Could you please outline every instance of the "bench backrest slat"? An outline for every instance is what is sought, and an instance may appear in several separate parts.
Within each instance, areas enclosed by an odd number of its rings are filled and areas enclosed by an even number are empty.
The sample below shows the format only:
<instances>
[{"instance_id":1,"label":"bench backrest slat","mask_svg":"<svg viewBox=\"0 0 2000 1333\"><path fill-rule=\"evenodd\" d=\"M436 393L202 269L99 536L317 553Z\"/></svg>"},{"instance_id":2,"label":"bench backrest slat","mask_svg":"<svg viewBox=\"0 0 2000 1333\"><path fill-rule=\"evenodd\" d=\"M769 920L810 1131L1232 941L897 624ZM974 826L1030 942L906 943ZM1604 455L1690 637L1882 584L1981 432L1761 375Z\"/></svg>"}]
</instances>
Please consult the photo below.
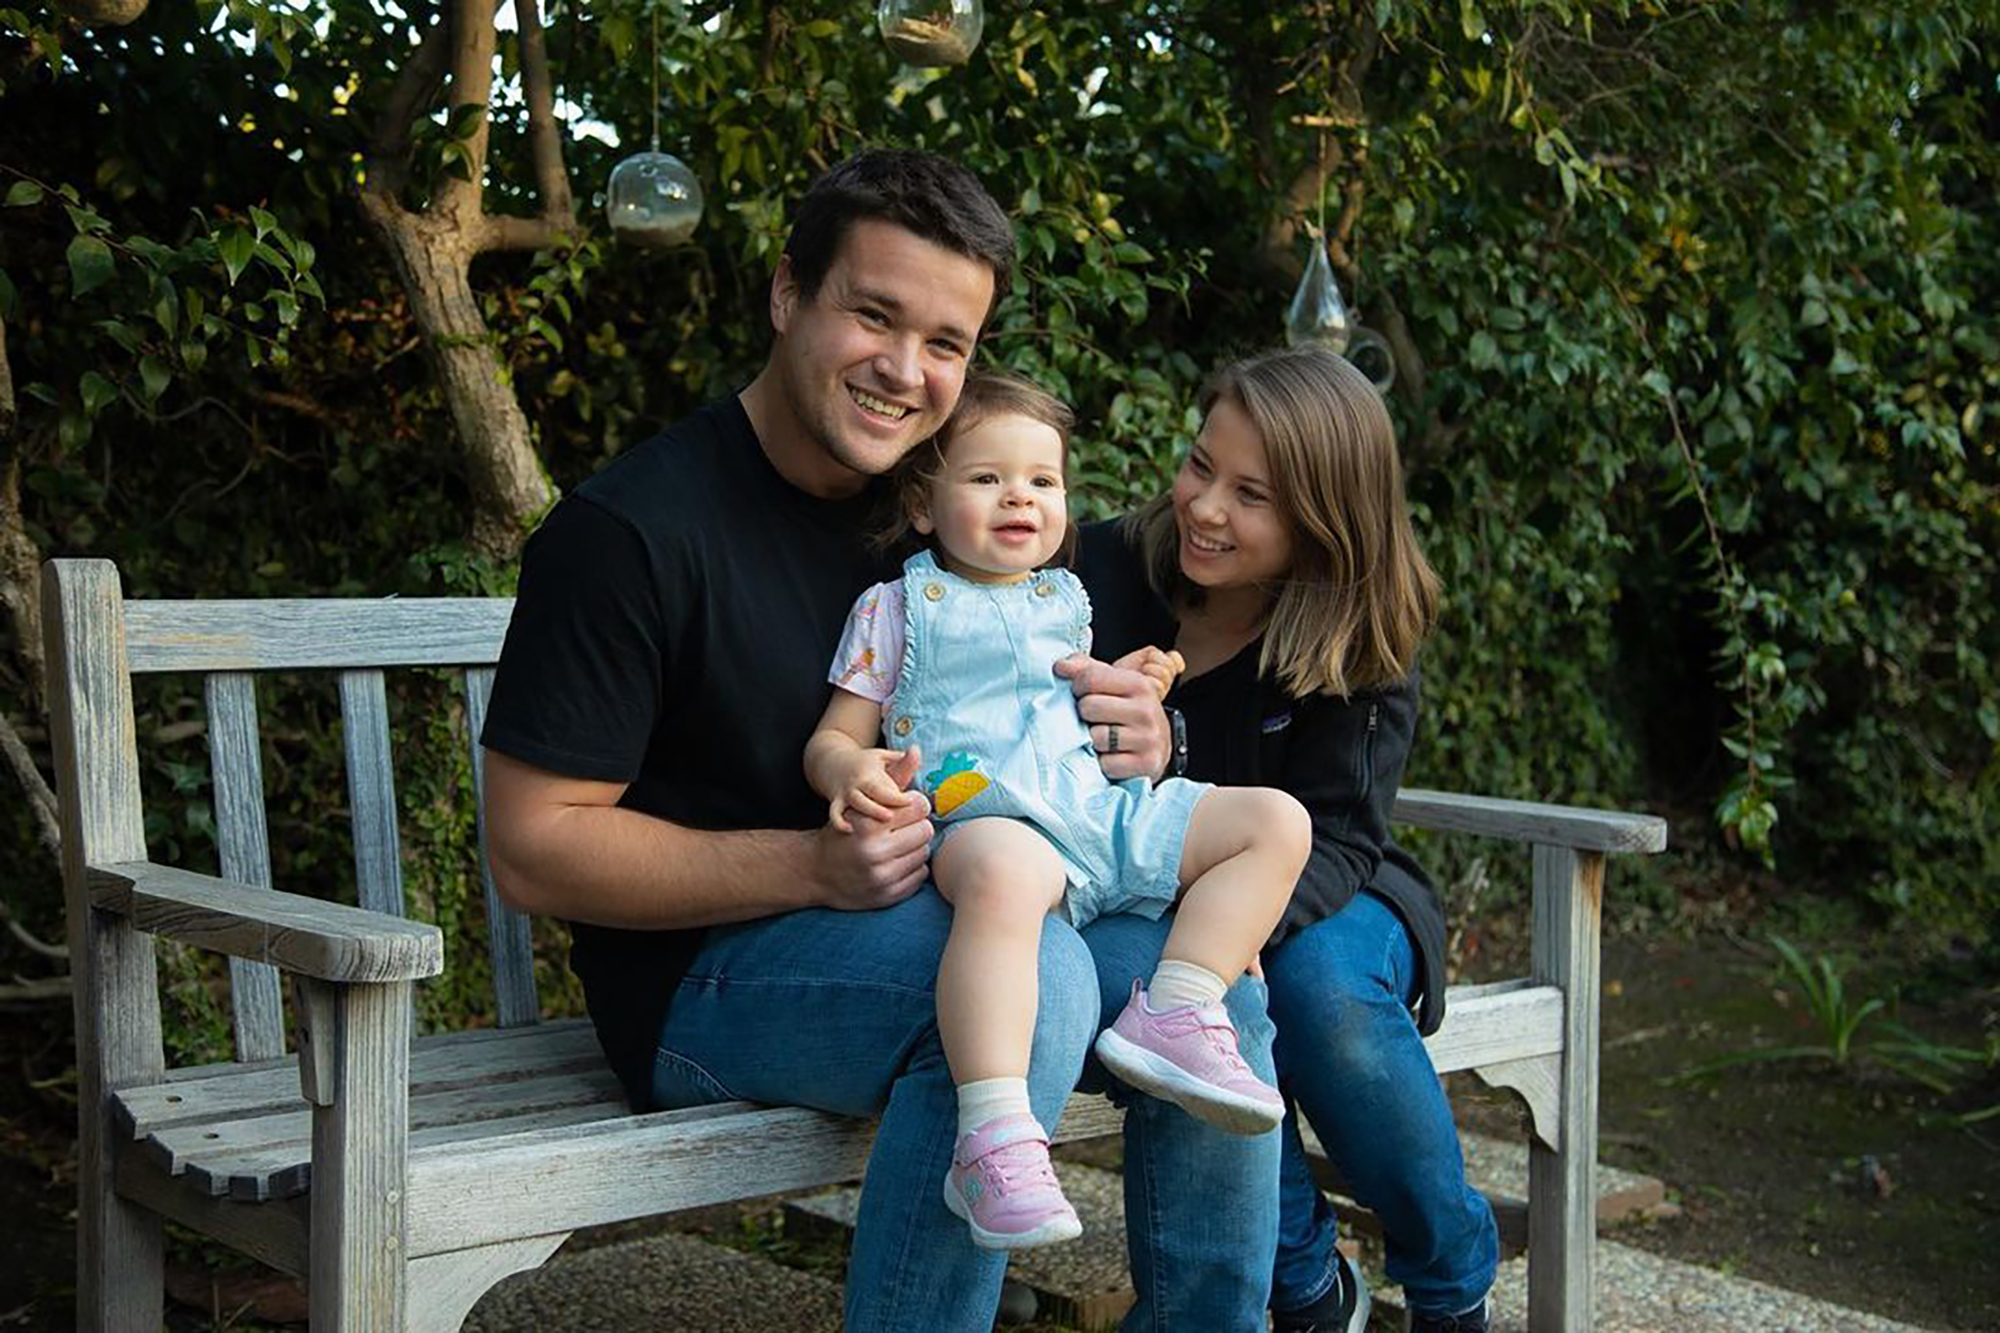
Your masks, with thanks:
<instances>
[{"instance_id":1,"label":"bench backrest slat","mask_svg":"<svg viewBox=\"0 0 2000 1333\"><path fill-rule=\"evenodd\" d=\"M205 677L204 690L220 873L226 878L268 889L272 884L254 676L243 672L214 672ZM231 958L230 971L237 1059L254 1062L283 1055L286 1048L278 971L270 965Z\"/></svg>"},{"instance_id":2,"label":"bench backrest slat","mask_svg":"<svg viewBox=\"0 0 2000 1333\"><path fill-rule=\"evenodd\" d=\"M306 600L277 599L128 602L125 611L128 658L132 672L280 670L485 665L496 661L513 605L512 599L390 599Z\"/></svg>"},{"instance_id":3,"label":"bench backrest slat","mask_svg":"<svg viewBox=\"0 0 2000 1333\"><path fill-rule=\"evenodd\" d=\"M339 685L359 905L367 909L402 917L405 910L403 894L386 692L382 671L369 669L341 671Z\"/></svg>"},{"instance_id":4,"label":"bench backrest slat","mask_svg":"<svg viewBox=\"0 0 2000 1333\"><path fill-rule=\"evenodd\" d=\"M464 675L465 695L475 794L480 869L489 931L489 952L494 982L499 1026L511 1027L540 1021L539 1002L533 975L531 931L527 918L507 907L500 899L491 873L484 803L484 752L478 741L483 728L494 675L490 667L469 668Z\"/></svg>"}]
</instances>

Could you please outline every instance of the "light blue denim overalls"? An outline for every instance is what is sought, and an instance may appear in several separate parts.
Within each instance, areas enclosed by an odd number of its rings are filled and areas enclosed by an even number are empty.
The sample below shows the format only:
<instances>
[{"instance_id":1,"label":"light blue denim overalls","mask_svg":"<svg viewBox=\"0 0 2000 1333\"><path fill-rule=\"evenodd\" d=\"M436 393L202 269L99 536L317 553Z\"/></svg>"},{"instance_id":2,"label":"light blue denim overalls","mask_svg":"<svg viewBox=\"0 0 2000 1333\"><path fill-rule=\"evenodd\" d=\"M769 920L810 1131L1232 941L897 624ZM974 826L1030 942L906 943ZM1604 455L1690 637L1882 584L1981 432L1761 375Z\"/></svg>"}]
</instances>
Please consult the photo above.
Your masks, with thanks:
<instances>
[{"instance_id":1,"label":"light blue denim overalls","mask_svg":"<svg viewBox=\"0 0 2000 1333\"><path fill-rule=\"evenodd\" d=\"M904 568L906 635L902 664L883 724L883 743L895 749L918 744L924 764L917 781L931 801L938 830L932 853L962 820L998 815L1027 821L1057 849L1067 873L1066 914L1078 928L1101 915L1126 911L1157 919L1175 900L1187 820L1209 785L1172 777L1152 786L1140 777L1114 783L1105 777L1069 683L1052 672L1055 662L1090 647L1090 603L1079 581L1067 569L1042 570L1015 584L978 584L946 572L927 550L909 558Z\"/></svg>"}]
</instances>

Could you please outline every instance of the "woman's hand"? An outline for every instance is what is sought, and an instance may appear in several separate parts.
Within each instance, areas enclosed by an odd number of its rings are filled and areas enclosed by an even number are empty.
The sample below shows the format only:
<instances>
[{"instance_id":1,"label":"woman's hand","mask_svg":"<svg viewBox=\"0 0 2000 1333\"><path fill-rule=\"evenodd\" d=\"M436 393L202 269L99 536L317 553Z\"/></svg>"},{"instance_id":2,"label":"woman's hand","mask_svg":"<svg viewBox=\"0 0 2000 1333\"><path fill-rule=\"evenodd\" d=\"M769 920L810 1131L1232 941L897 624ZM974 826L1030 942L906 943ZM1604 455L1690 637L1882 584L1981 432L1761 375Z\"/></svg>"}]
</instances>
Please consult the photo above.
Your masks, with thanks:
<instances>
[{"instance_id":1,"label":"woman's hand","mask_svg":"<svg viewBox=\"0 0 2000 1333\"><path fill-rule=\"evenodd\" d=\"M1081 653L1055 663L1055 674L1070 681L1105 775L1114 781L1137 776L1155 781L1165 770L1171 753L1170 731L1155 679L1137 669L1101 662Z\"/></svg>"}]
</instances>

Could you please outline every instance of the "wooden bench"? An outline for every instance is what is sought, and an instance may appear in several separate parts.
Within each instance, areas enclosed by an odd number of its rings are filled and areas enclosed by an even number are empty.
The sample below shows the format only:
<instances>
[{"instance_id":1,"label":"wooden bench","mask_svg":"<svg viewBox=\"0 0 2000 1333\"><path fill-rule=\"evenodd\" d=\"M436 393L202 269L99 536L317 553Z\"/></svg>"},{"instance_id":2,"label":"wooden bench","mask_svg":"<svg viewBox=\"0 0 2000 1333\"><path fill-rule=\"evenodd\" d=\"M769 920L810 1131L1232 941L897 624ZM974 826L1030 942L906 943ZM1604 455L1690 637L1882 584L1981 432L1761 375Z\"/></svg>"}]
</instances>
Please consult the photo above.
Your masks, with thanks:
<instances>
[{"instance_id":1,"label":"wooden bench","mask_svg":"<svg viewBox=\"0 0 2000 1333\"><path fill-rule=\"evenodd\" d=\"M315 1329L453 1330L492 1282L545 1261L575 1228L857 1179L874 1126L807 1110L736 1103L646 1115L629 1114L585 1023L540 1021L526 922L503 906L485 878L498 1029L413 1037L413 986L446 966L439 930L404 919L384 668L460 668L470 735L477 736L511 605L507 600L126 601L110 562L58 560L46 567L43 590L75 1002L79 1108L79 1328L156 1331L162 1320L162 1220L173 1220L308 1281ZM1427 1043L1439 1071L1471 1069L1522 1094L1532 1112L1530 1319L1536 1329L1588 1330L1592 1323L1599 914L1606 854L1661 850L1666 827L1654 818L1407 790L1398 801L1399 820L1532 844L1535 940L1530 977L1450 992L1448 1021ZM359 905L345 907L271 886L254 673L310 669L335 673L343 720ZM221 878L148 862L131 678L164 671L203 675ZM165 1068L153 935L229 956L238 1060L199 1068ZM1113 1132L1118 1113L1100 1098L1077 1096L1058 1130L1065 1140ZM287 1055L280 975L289 980L294 1054Z\"/></svg>"}]
</instances>

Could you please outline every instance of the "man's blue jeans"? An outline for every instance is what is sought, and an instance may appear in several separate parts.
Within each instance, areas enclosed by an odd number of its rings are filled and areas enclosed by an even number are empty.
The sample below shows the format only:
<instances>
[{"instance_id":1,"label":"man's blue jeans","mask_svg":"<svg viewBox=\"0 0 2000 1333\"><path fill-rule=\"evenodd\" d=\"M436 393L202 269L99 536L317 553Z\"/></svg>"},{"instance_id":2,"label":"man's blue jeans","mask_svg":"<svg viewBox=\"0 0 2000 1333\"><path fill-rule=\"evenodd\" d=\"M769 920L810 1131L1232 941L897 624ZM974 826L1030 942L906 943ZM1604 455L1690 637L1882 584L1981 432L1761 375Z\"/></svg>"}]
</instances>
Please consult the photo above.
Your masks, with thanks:
<instances>
[{"instance_id":1,"label":"man's blue jeans","mask_svg":"<svg viewBox=\"0 0 2000 1333\"><path fill-rule=\"evenodd\" d=\"M1383 1223L1387 1275L1403 1287L1409 1309L1434 1314L1457 1314L1478 1305L1492 1284L1497 1260L1497 1232L1489 1204L1466 1181L1456 1125L1410 1012L1417 979L1415 953L1403 922L1387 904L1364 891L1339 913L1292 936L1265 960L1281 1090L1289 1102L1282 1141L1280 1242L1273 1283L1272 1307L1290 1311L1310 1304L1331 1288L1337 1218L1311 1176L1300 1138L1298 1116L1302 1110L1358 1200Z\"/></svg>"},{"instance_id":2,"label":"man's blue jeans","mask_svg":"<svg viewBox=\"0 0 2000 1333\"><path fill-rule=\"evenodd\" d=\"M955 1093L935 1025L934 983L951 909L928 887L894 908L865 913L809 910L711 931L672 1004L656 1058L652 1091L662 1106L688 1106L737 1097L883 1118L864 1186L846 1283L847 1333L989 1333L998 1299L1005 1255L976 1248L941 1194L956 1135ZM1276 1234L1277 1134L1242 1139L1205 1127L1171 1105L1134 1095L1126 1118L1125 1189L1130 1253L1138 1302L1123 1326L1129 1332L1263 1330ZM1087 1090L1106 1091L1107 1075L1084 1064L1091 1041L1125 1003L1133 978L1151 976L1170 922L1113 915L1079 933L1054 917L1044 927L1040 958L1040 1003L1028 1084L1035 1112L1052 1129L1081 1073ZM1246 1060L1269 1079L1271 1032L1262 984L1246 978L1228 998Z\"/></svg>"}]
</instances>

